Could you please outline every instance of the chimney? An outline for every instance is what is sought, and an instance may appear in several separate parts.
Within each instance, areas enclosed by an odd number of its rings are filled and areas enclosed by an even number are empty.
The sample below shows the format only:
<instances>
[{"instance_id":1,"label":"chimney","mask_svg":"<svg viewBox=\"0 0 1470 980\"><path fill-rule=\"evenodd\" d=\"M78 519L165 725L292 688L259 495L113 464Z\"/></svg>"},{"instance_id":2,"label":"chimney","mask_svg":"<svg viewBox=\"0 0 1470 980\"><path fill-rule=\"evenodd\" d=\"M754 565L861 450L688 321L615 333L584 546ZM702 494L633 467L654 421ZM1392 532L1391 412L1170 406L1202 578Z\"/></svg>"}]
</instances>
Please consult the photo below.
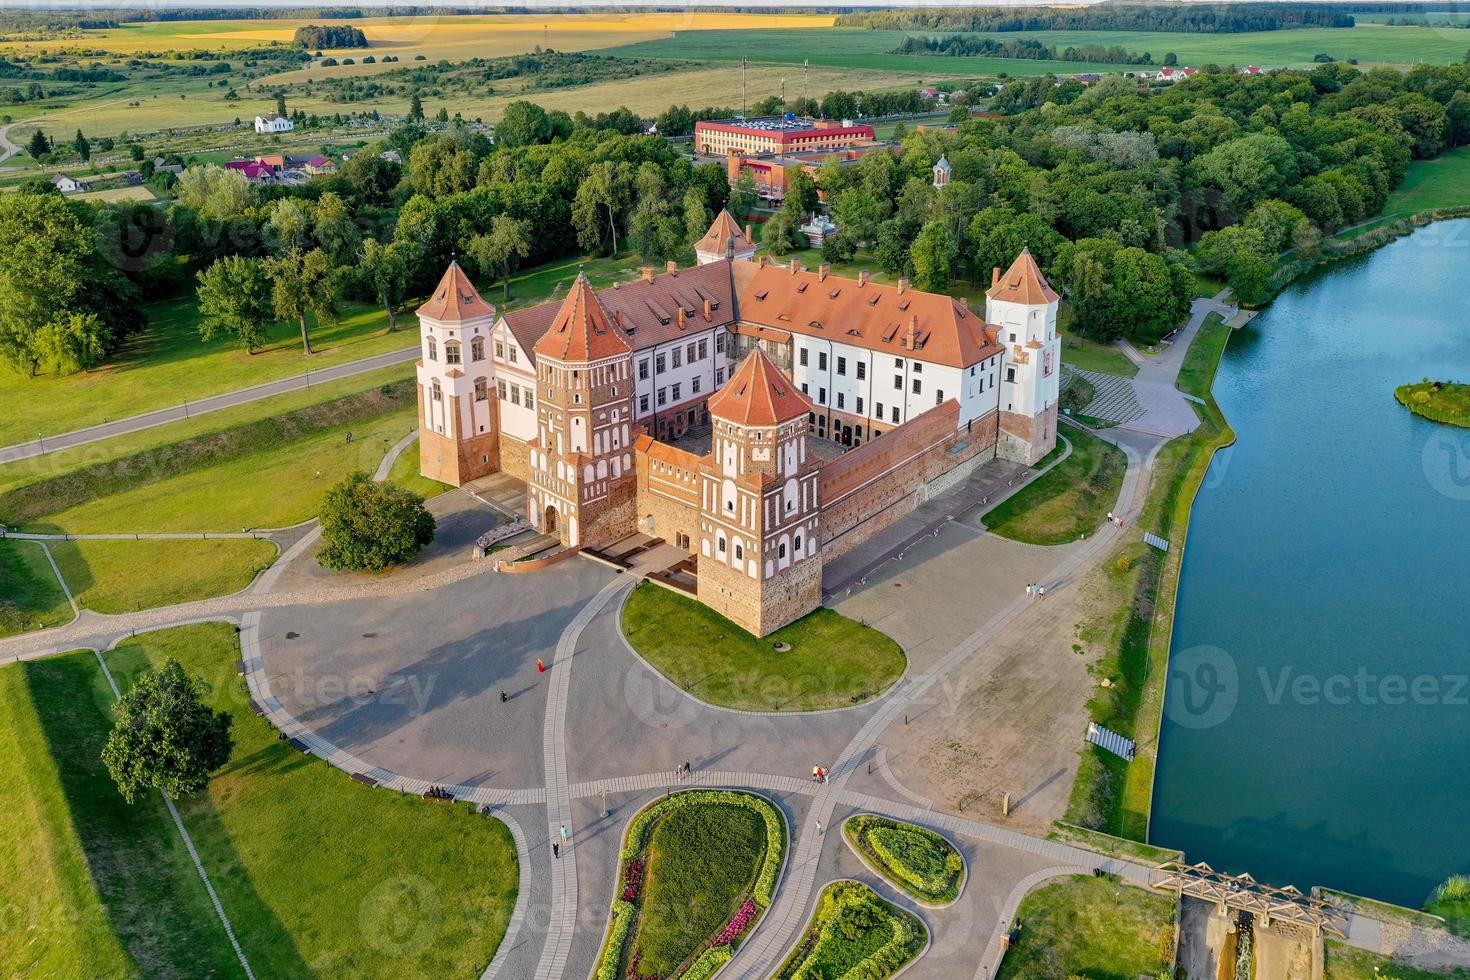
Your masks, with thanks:
<instances>
[{"instance_id":1,"label":"chimney","mask_svg":"<svg viewBox=\"0 0 1470 980\"><path fill-rule=\"evenodd\" d=\"M794 276L797 272L801 271L801 265L800 261L796 259L792 259L789 268L790 274Z\"/></svg>"},{"instance_id":2,"label":"chimney","mask_svg":"<svg viewBox=\"0 0 1470 980\"><path fill-rule=\"evenodd\" d=\"M916 349L918 334L917 314L910 316L908 330L904 342L904 347L911 351Z\"/></svg>"},{"instance_id":3,"label":"chimney","mask_svg":"<svg viewBox=\"0 0 1470 980\"><path fill-rule=\"evenodd\" d=\"M712 322L712 314L713 310L711 301L707 298L703 302L703 317L706 322Z\"/></svg>"},{"instance_id":4,"label":"chimney","mask_svg":"<svg viewBox=\"0 0 1470 980\"><path fill-rule=\"evenodd\" d=\"M859 271L857 283L860 288L866 285L870 279L870 273L866 268Z\"/></svg>"},{"instance_id":5,"label":"chimney","mask_svg":"<svg viewBox=\"0 0 1470 980\"><path fill-rule=\"evenodd\" d=\"M748 223L745 227L745 236L749 241L754 242L753 225L754 224Z\"/></svg>"},{"instance_id":6,"label":"chimney","mask_svg":"<svg viewBox=\"0 0 1470 980\"><path fill-rule=\"evenodd\" d=\"M998 266L994 266L992 272L992 288L999 284L1001 276L1001 268Z\"/></svg>"},{"instance_id":7,"label":"chimney","mask_svg":"<svg viewBox=\"0 0 1470 980\"><path fill-rule=\"evenodd\" d=\"M830 274L830 263L824 262L819 265L818 274L818 279L820 283Z\"/></svg>"},{"instance_id":8,"label":"chimney","mask_svg":"<svg viewBox=\"0 0 1470 980\"><path fill-rule=\"evenodd\" d=\"M765 268L769 257L764 253L758 256L758 264L760 268Z\"/></svg>"},{"instance_id":9,"label":"chimney","mask_svg":"<svg viewBox=\"0 0 1470 980\"><path fill-rule=\"evenodd\" d=\"M727 261L733 262L735 255L735 247L733 234L727 237L725 255Z\"/></svg>"},{"instance_id":10,"label":"chimney","mask_svg":"<svg viewBox=\"0 0 1470 980\"><path fill-rule=\"evenodd\" d=\"M669 260L666 264L666 273L671 274L677 274L678 266L677 262L673 260Z\"/></svg>"},{"instance_id":11,"label":"chimney","mask_svg":"<svg viewBox=\"0 0 1470 980\"><path fill-rule=\"evenodd\" d=\"M682 331L686 328L686 313L684 307L681 305L677 307L676 314L676 320L677 328Z\"/></svg>"},{"instance_id":12,"label":"chimney","mask_svg":"<svg viewBox=\"0 0 1470 980\"><path fill-rule=\"evenodd\" d=\"M642 266L640 269L641 278L645 281L652 281L654 274L653 268L650 266Z\"/></svg>"},{"instance_id":13,"label":"chimney","mask_svg":"<svg viewBox=\"0 0 1470 980\"><path fill-rule=\"evenodd\" d=\"M909 285L909 279L906 277L899 277L897 284L897 291L899 295L905 293Z\"/></svg>"}]
</instances>

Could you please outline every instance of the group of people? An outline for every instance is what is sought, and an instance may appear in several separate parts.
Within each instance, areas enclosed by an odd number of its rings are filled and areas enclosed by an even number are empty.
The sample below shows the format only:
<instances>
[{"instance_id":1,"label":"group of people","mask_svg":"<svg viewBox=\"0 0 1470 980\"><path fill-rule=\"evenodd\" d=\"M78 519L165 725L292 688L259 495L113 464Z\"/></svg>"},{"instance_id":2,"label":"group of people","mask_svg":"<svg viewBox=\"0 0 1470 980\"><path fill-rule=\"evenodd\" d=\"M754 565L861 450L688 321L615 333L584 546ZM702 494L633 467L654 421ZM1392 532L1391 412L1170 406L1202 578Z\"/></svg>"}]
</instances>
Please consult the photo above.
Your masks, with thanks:
<instances>
[{"instance_id":1,"label":"group of people","mask_svg":"<svg viewBox=\"0 0 1470 980\"><path fill-rule=\"evenodd\" d=\"M1126 521L1123 517L1114 515L1110 510L1107 515L1107 516L1110 523L1120 528L1126 526Z\"/></svg>"},{"instance_id":2,"label":"group of people","mask_svg":"<svg viewBox=\"0 0 1470 980\"><path fill-rule=\"evenodd\" d=\"M676 770L677 777L680 782L684 781L692 771L692 765L689 760L685 760Z\"/></svg>"},{"instance_id":3,"label":"group of people","mask_svg":"<svg viewBox=\"0 0 1470 980\"><path fill-rule=\"evenodd\" d=\"M814 765L812 772L813 781L820 783L825 783L829 774L828 770L825 769L819 765Z\"/></svg>"},{"instance_id":4,"label":"group of people","mask_svg":"<svg viewBox=\"0 0 1470 980\"><path fill-rule=\"evenodd\" d=\"M441 786L434 785L424 794L426 798L437 799L454 799L453 794L448 790Z\"/></svg>"},{"instance_id":5,"label":"group of people","mask_svg":"<svg viewBox=\"0 0 1470 980\"><path fill-rule=\"evenodd\" d=\"M1029 583L1027 586L1027 595L1034 598L1044 598L1045 594L1045 589L1044 585L1037 583Z\"/></svg>"}]
</instances>

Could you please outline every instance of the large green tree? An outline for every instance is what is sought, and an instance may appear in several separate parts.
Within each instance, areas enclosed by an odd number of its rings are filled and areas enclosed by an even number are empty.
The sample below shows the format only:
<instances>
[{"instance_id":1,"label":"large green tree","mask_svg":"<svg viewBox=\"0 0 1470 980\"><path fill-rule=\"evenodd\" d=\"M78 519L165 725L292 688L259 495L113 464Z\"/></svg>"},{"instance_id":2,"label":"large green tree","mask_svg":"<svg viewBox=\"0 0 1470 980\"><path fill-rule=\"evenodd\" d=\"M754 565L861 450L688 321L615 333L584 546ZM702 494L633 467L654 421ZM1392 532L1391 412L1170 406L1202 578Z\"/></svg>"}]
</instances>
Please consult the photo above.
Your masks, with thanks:
<instances>
[{"instance_id":1,"label":"large green tree","mask_svg":"<svg viewBox=\"0 0 1470 980\"><path fill-rule=\"evenodd\" d=\"M377 571L408 561L433 539L436 521L423 505L422 499L406 489L387 483L375 483L365 473L357 472L350 475L328 491L323 501L320 517L323 545L318 552L318 561L325 567L338 570Z\"/></svg>"},{"instance_id":2,"label":"large green tree","mask_svg":"<svg viewBox=\"0 0 1470 980\"><path fill-rule=\"evenodd\" d=\"M910 249L914 272L914 283L919 289L937 292L942 291L948 286L959 250L947 225L934 220L923 227Z\"/></svg>"},{"instance_id":3,"label":"large green tree","mask_svg":"<svg viewBox=\"0 0 1470 980\"><path fill-rule=\"evenodd\" d=\"M205 705L203 682L189 675L177 660L170 659L160 670L140 675L114 708L114 726L102 750L102 760L124 798L131 803L147 790L158 789L173 797L191 796L205 787L211 774L228 762L233 746L230 715Z\"/></svg>"},{"instance_id":4,"label":"large green tree","mask_svg":"<svg viewBox=\"0 0 1470 980\"><path fill-rule=\"evenodd\" d=\"M531 250L531 223L505 214L499 214L492 219L490 233L475 236L468 242L467 250L483 273L496 273L503 281L503 301L509 301L509 281L519 261L529 255Z\"/></svg>"},{"instance_id":5,"label":"large green tree","mask_svg":"<svg viewBox=\"0 0 1470 980\"><path fill-rule=\"evenodd\" d=\"M319 324L333 322L337 319L335 275L329 257L320 248L305 252L295 249L283 255L265 260L265 266L272 281L272 295L275 314L280 319L298 320L304 351L308 354L312 353L307 323L308 314L313 315Z\"/></svg>"},{"instance_id":6,"label":"large green tree","mask_svg":"<svg viewBox=\"0 0 1470 980\"><path fill-rule=\"evenodd\" d=\"M234 255L220 259L197 274L197 295L200 318L199 329L203 339L208 340L220 335L233 336L246 351L253 354L265 340L268 328L277 318L273 296L273 286L263 261Z\"/></svg>"},{"instance_id":7,"label":"large green tree","mask_svg":"<svg viewBox=\"0 0 1470 980\"><path fill-rule=\"evenodd\" d=\"M362 243L357 269L361 281L383 307L388 319L390 332L396 330L395 309L404 299L410 278L408 264L405 258L405 247L397 243L384 244L369 236Z\"/></svg>"},{"instance_id":8,"label":"large green tree","mask_svg":"<svg viewBox=\"0 0 1470 980\"><path fill-rule=\"evenodd\" d=\"M545 110L533 102L518 100L507 104L495 129L496 145L511 148L549 142L551 135L550 120Z\"/></svg>"}]
</instances>

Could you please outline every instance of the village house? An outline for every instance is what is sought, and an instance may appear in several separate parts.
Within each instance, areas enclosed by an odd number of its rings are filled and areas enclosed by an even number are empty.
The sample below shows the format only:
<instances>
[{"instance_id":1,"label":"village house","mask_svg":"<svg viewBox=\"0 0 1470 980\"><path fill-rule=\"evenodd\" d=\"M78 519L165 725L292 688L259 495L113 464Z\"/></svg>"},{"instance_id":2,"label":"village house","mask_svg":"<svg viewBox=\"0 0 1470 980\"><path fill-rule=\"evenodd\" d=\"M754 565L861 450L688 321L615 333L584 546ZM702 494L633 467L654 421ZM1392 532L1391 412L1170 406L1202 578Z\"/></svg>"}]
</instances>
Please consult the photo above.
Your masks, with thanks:
<instances>
[{"instance_id":1,"label":"village house","mask_svg":"<svg viewBox=\"0 0 1470 980\"><path fill-rule=\"evenodd\" d=\"M1059 300L1028 251L993 275L984 317L949 296L858 278L739 256L755 250L723 211L705 239L725 238L724 256L713 255L702 239L699 266L644 270L637 280L596 291L580 273L564 300L501 315L481 297L455 262L419 312L422 349L418 367L421 471L456 487L499 470L527 484L527 520L569 548L594 551L638 533L655 536L687 552L697 571L692 594L753 633L765 636L820 604L822 565L889 526L926 498L997 456L1031 465L1055 447L1060 354L1056 323Z\"/></svg>"},{"instance_id":2,"label":"village house","mask_svg":"<svg viewBox=\"0 0 1470 980\"><path fill-rule=\"evenodd\" d=\"M63 174L58 174L52 177L52 184L63 194L79 193L90 190L90 184L85 181Z\"/></svg>"}]
</instances>

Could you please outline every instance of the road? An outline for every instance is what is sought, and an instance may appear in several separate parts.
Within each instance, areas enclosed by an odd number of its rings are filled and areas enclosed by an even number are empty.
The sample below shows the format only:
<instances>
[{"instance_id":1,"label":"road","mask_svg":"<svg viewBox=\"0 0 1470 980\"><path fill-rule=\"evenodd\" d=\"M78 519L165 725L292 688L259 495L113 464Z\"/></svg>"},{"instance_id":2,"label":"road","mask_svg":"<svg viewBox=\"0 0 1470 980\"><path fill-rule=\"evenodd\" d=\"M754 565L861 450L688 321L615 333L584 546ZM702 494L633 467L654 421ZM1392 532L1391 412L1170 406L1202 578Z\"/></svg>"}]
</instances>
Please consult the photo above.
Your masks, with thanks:
<instances>
[{"instance_id":1,"label":"road","mask_svg":"<svg viewBox=\"0 0 1470 980\"><path fill-rule=\"evenodd\" d=\"M351 376L415 359L420 348L415 346L369 357L193 401L53 436L46 436L0 449L0 464L23 460L215 411L248 403L276 395Z\"/></svg>"}]
</instances>

